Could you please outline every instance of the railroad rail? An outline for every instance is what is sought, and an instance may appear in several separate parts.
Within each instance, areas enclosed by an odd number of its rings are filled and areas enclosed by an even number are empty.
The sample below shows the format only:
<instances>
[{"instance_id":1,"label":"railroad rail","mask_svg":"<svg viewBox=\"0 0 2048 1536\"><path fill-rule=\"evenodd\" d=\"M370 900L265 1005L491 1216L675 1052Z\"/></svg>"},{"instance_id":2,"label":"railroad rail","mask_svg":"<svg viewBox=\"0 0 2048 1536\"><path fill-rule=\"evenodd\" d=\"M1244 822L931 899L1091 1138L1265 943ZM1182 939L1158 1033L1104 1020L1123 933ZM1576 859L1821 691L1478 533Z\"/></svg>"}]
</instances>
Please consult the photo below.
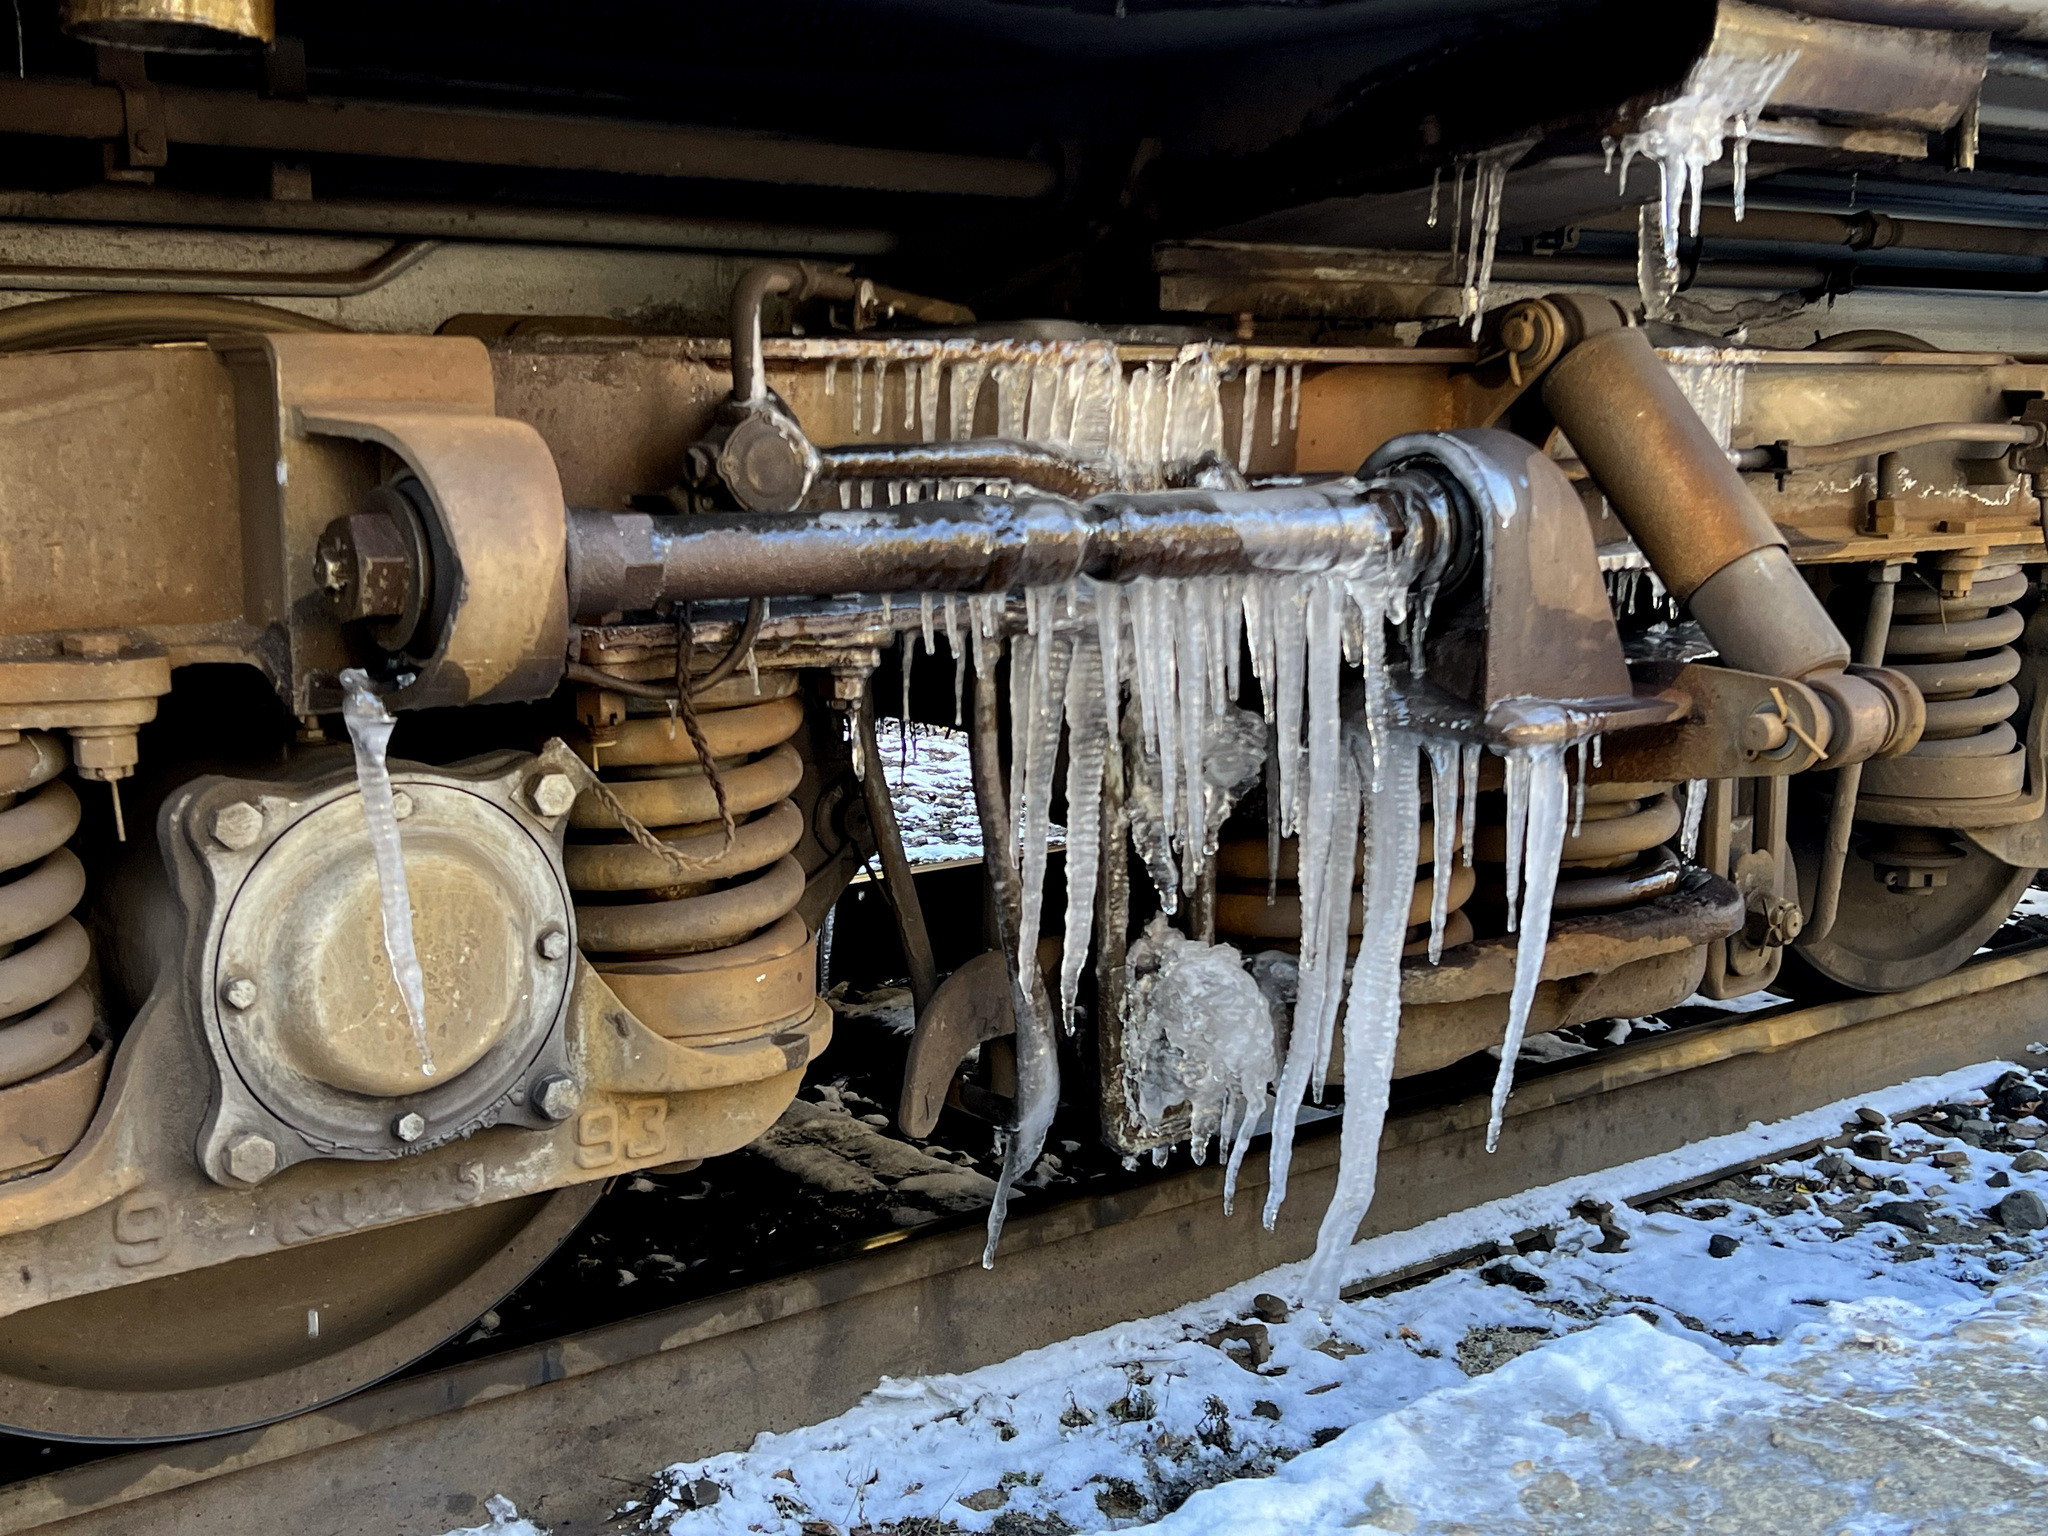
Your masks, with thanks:
<instances>
[{"instance_id":1,"label":"railroad rail","mask_svg":"<svg viewBox=\"0 0 2048 1536\"><path fill-rule=\"evenodd\" d=\"M1336 1173L1337 1138L1307 1134L1295 1151L1292 1195L1273 1234L1259 1228L1258 1163L1247 1163L1235 1216L1222 1213L1219 1169L1203 1167L1013 1215L997 1269L983 1271L978 1220L885 1235L856 1256L605 1326L389 1382L312 1414L214 1439L130 1451L0 1488L0 1536L190 1532L429 1536L465 1519L448 1496L504 1492L561 1535L598 1530L654 1469L840 1412L888 1376L972 1369L1072 1335L1166 1310L1308 1254ZM2048 940L2033 936L1909 992L1779 1008L1657 1034L1526 1080L1511 1100L1500 1153L1483 1153L1488 1104L1483 1095L1390 1116L1382 1145L1380 1191L1364 1235L1400 1230L1502 1196L1600 1170L1916 1077L2022 1053L2048 1031Z\"/></svg>"}]
</instances>

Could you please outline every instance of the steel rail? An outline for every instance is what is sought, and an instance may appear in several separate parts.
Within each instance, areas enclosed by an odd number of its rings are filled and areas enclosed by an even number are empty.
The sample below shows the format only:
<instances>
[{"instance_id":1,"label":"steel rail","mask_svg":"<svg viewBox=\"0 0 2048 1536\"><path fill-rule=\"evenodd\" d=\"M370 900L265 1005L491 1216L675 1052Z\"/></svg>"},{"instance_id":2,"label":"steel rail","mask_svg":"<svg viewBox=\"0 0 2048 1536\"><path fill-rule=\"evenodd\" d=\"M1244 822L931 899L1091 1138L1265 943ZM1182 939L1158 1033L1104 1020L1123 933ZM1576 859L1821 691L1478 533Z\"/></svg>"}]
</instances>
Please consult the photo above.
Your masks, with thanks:
<instances>
[{"instance_id":1,"label":"steel rail","mask_svg":"<svg viewBox=\"0 0 2048 1536\"><path fill-rule=\"evenodd\" d=\"M844 1411L886 1376L967 1370L1086 1331L1153 1315L1306 1255L1336 1175L1336 1137L1308 1136L1296 1148L1290 1199L1273 1234L1258 1227L1258 1160L1246 1165L1235 1217L1223 1216L1214 1166L1012 1215L995 1269L983 1271L979 1219L885 1235L857 1256L617 1323L389 1383L294 1420L200 1442L137 1450L0 1488L0 1534L319 1531L339 1536L431 1536L460 1521L449 1495L503 1493L556 1529L594 1530L659 1466L745 1445L758 1431L787 1429ZM1524 1082L1509 1102L1500 1156L1484 1156L1485 1096L1392 1115L1382 1142L1380 1192L1363 1235L1403 1230L1488 1200L1604 1169L1910 1079L2024 1053L2048 1015L2048 942L1995 954L1908 992L1776 1010L1668 1032Z\"/></svg>"}]
</instances>

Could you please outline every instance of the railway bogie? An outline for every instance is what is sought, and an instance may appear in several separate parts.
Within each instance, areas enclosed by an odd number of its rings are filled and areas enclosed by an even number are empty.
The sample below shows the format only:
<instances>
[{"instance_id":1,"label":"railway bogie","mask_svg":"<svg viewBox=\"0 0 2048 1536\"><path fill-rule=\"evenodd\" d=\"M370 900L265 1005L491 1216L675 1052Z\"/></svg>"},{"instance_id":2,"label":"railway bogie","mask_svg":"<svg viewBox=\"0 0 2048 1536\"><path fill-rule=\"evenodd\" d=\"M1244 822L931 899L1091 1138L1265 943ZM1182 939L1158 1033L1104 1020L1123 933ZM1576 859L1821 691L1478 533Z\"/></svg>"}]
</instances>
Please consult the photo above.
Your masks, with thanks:
<instances>
[{"instance_id":1,"label":"railway bogie","mask_svg":"<svg viewBox=\"0 0 2048 1536\"><path fill-rule=\"evenodd\" d=\"M720 1159L775 1125L820 1057L905 1049L836 1023L827 988L832 920L856 878L887 896L898 951L837 961L913 994L897 1132L923 1139L946 1114L1001 1128L1006 1198L1057 1118L1128 1159L1214 1138L1232 1171L1270 1124L1276 1203L1301 1103L1343 1104L1346 1146L1314 1285L1365 1209L1391 1084L1499 1052L1491 1144L1527 1037L1764 991L1904 992L1969 961L2048 863L2047 639L2048 347L1984 345L1977 301L1944 290L1860 306L1884 326L1803 342L1868 251L1943 239L1940 271L2048 260L2017 235L1753 206L1847 167L1975 156L1991 44L1872 0L1828 21L1722 0L1591 115L1505 76L1501 109L1552 125L1524 143L1452 112L1444 75L1418 152L1361 192L1320 135L1202 151L1077 120L1018 145L988 123L946 149L891 114L883 143L833 146L611 113L511 112L442 59L419 78L466 103L308 99L304 48L240 54L270 8L71 3L32 24L0 129L36 146L37 188L0 196L23 259L0 270L0 1425L63 1438L168 1439L268 1421L355 1390L450 1338L543 1258L614 1179ZM875 726L896 714L964 737L980 831L974 911L927 911ZM1745 156L1732 196L1779 262L1664 248L1677 214L1628 179L1683 116ZM475 184L479 166L510 179L468 205L383 190L364 162ZM1723 100L1688 69L1738 58L1760 96ZM1503 207L1546 185L1564 221L1502 228ZM716 212L650 211L638 183L691 185ZM729 181L773 186L777 221L746 217ZM1842 83L1875 48L1895 63L1870 98ZM1297 150L1314 186L1239 174ZM1042 228L994 235L989 204L1037 209ZM1620 147L1624 226L1592 145ZM1229 216L1190 190L1212 150ZM1711 277L1774 302L1704 308ZM1858 254L1804 281L1823 236ZM581 210L542 204L574 172ZM1791 26L1798 58L1753 55ZM229 194L256 167L272 196Z\"/></svg>"}]
</instances>

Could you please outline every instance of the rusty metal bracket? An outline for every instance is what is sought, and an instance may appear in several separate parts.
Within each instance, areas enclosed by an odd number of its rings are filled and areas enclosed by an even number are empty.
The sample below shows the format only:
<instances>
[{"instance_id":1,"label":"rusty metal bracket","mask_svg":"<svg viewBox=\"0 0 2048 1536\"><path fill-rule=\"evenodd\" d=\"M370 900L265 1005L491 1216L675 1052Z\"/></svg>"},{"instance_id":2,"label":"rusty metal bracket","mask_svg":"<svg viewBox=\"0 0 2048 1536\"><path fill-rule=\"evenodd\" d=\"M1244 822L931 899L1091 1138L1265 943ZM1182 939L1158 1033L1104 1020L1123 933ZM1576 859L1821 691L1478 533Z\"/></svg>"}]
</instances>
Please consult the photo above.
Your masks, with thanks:
<instances>
[{"instance_id":1,"label":"rusty metal bracket","mask_svg":"<svg viewBox=\"0 0 2048 1536\"><path fill-rule=\"evenodd\" d=\"M146 77L146 54L139 51L101 46L95 49L95 75L100 84L116 87L121 99L122 129L120 140L103 145L105 176L109 181L153 182L155 169L167 164L168 139L164 101L156 85Z\"/></svg>"}]
</instances>

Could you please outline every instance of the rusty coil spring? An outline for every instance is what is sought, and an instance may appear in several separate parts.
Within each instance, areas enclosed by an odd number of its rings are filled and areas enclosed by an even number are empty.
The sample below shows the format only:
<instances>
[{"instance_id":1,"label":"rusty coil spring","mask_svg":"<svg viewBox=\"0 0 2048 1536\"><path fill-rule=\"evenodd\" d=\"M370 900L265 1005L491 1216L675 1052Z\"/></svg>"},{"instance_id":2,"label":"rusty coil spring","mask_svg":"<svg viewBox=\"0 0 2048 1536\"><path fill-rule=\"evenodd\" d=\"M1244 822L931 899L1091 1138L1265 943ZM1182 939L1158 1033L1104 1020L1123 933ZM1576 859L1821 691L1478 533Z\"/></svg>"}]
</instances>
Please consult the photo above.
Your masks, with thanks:
<instances>
[{"instance_id":1,"label":"rusty coil spring","mask_svg":"<svg viewBox=\"0 0 2048 1536\"><path fill-rule=\"evenodd\" d=\"M2013 644L2025 629L2023 616L2011 606L2027 593L2027 577L2018 565L2004 565L1980 569L1967 595L1945 599L1932 586L1901 586L1895 598L1883 663L1910 677L1926 699L1926 728L1919 743L1902 757L1865 763L1861 781L1862 809L1882 812L1869 798L1978 801L2018 796L2024 784L2025 756L2012 721L2021 701L2013 683L2022 661Z\"/></svg>"},{"instance_id":2,"label":"rusty coil spring","mask_svg":"<svg viewBox=\"0 0 2048 1536\"><path fill-rule=\"evenodd\" d=\"M86 890L83 864L65 844L80 823L80 802L70 785L57 777L67 763L63 745L53 736L31 733L0 749L0 896L0 1089L26 1081L62 1063L88 1043L94 1020L94 1002L85 978L92 951L86 930L71 913Z\"/></svg>"},{"instance_id":3,"label":"rusty coil spring","mask_svg":"<svg viewBox=\"0 0 2048 1536\"><path fill-rule=\"evenodd\" d=\"M1265 837L1225 839L1218 849L1215 921L1218 936L1243 950L1299 947L1303 904L1298 883L1298 845L1295 839L1282 839L1269 895L1269 849ZM1416 955L1426 953L1434 888L1434 819L1423 822L1417 837L1421 860L1410 905L1408 942L1403 954ZM1443 945L1447 949L1469 942L1475 933L1469 916L1462 910L1476 886L1474 871L1459 859L1451 871ZM1364 848L1360 849L1354 869L1348 931L1354 951L1364 925L1363 872Z\"/></svg>"},{"instance_id":4,"label":"rusty coil spring","mask_svg":"<svg viewBox=\"0 0 2048 1536\"><path fill-rule=\"evenodd\" d=\"M1616 782L1587 784L1580 804L1576 787L1568 804L1574 822L1564 839L1552 907L1555 914L1611 910L1663 895L1676 887L1683 867L1669 844L1680 830L1682 817L1667 782ZM1482 800L1481 821L1475 840L1475 855L1481 864L1504 864L1506 849L1506 830Z\"/></svg>"},{"instance_id":5,"label":"rusty coil spring","mask_svg":"<svg viewBox=\"0 0 2048 1536\"><path fill-rule=\"evenodd\" d=\"M572 808L564 865L577 902L578 943L621 1000L658 1033L699 1043L741 1038L810 1013L816 1004L814 939L796 910L806 879L793 851L804 833L803 816L790 797L804 769L791 740L805 716L794 672L768 672L730 677L692 698L736 827L728 844L716 795L683 722L662 700L628 699L626 715L594 751L600 776L617 805L687 861L682 867L627 837L612 810L586 791Z\"/></svg>"}]
</instances>

